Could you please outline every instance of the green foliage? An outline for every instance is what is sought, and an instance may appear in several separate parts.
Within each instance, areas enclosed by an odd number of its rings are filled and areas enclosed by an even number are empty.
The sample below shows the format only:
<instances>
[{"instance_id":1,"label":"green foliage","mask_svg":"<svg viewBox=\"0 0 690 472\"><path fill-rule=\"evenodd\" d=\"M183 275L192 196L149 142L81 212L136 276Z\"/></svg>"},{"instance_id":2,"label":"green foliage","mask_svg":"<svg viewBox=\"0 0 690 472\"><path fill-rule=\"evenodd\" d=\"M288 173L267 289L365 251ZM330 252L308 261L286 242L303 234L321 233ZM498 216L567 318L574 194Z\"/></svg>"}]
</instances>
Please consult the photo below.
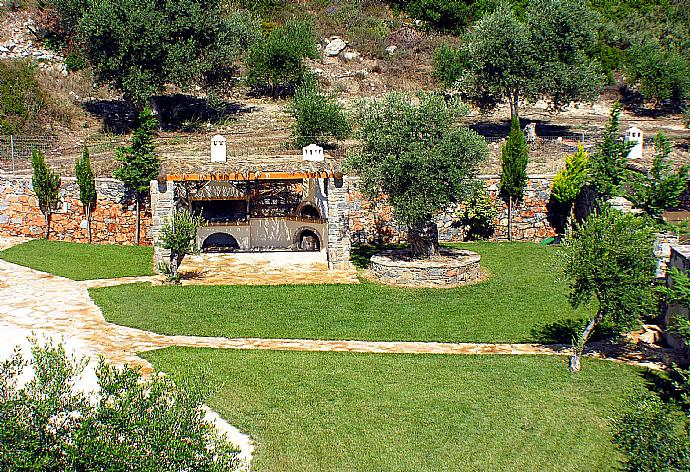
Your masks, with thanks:
<instances>
[{"instance_id":1,"label":"green foliage","mask_svg":"<svg viewBox=\"0 0 690 472\"><path fill-rule=\"evenodd\" d=\"M641 208L650 216L657 219L661 218L664 210L678 206L682 195L688 188L688 183L690 179L690 167L684 166L674 173L672 167L668 162L673 145L663 133L658 133L655 139L655 147L656 151L651 168L647 175L635 172L630 174L630 183L632 190L627 196L637 208Z\"/></svg>"},{"instance_id":2,"label":"green foliage","mask_svg":"<svg viewBox=\"0 0 690 472\"><path fill-rule=\"evenodd\" d=\"M625 53L625 74L630 85L635 86L644 97L659 104L665 101L669 101L675 105L681 105L683 101L690 98L690 57L681 53L676 49L664 47L656 40L644 40L634 44Z\"/></svg>"},{"instance_id":3,"label":"green foliage","mask_svg":"<svg viewBox=\"0 0 690 472\"><path fill-rule=\"evenodd\" d=\"M487 157L488 151L484 140L475 132L456 124L456 119L467 111L458 101L446 102L440 95L421 95L419 105L414 105L408 95L392 93L379 100L363 101L358 104L355 114L355 121L360 125L359 136L362 141L362 147L348 156L347 167L360 175L362 189L368 196L375 198L383 194L387 196L393 208L397 221L403 224L412 225L431 220L434 215L452 203L460 201L468 195L480 163Z\"/></svg>"},{"instance_id":4,"label":"green foliage","mask_svg":"<svg viewBox=\"0 0 690 472\"><path fill-rule=\"evenodd\" d=\"M628 459L627 466L628 470L639 472L678 471L690 469L690 441L686 429L679 428L679 412L663 402L657 395L647 394L640 397L630 399L626 404L623 411L612 423L613 437L613 442L625 452Z\"/></svg>"},{"instance_id":5,"label":"green foliage","mask_svg":"<svg viewBox=\"0 0 690 472\"><path fill-rule=\"evenodd\" d=\"M510 133L502 149L501 157L502 165L502 169L500 187L501 192L514 202L522 197L527 181L528 148L525 136L520 127L518 119L514 117L511 123L511 128Z\"/></svg>"},{"instance_id":6,"label":"green foliage","mask_svg":"<svg viewBox=\"0 0 690 472\"><path fill-rule=\"evenodd\" d=\"M434 28L460 34L464 33L466 28L479 18L489 9L493 7L496 2L488 1L458 0L395 0L391 2L397 5L413 18L422 20L426 22Z\"/></svg>"},{"instance_id":7,"label":"green foliage","mask_svg":"<svg viewBox=\"0 0 690 472\"><path fill-rule=\"evenodd\" d=\"M78 27L88 7L88 0L45 0L45 6L50 9L55 13L57 21L51 25L50 30L51 34L58 38L63 42L68 44L71 43L77 33Z\"/></svg>"},{"instance_id":8,"label":"green foliage","mask_svg":"<svg viewBox=\"0 0 690 472\"><path fill-rule=\"evenodd\" d=\"M577 226L573 236L566 239L562 252L564 272L570 283L569 301L574 308L589 302L592 297L596 298L603 321L609 321L625 329L635 326L646 316L655 312L656 302L653 289L656 273L656 259L653 249L655 238L652 230L647 224L645 220L630 214L623 214L603 204L599 211L591 214L581 225Z\"/></svg>"},{"instance_id":9,"label":"green foliage","mask_svg":"<svg viewBox=\"0 0 690 472\"><path fill-rule=\"evenodd\" d=\"M160 160L156 152L154 139L157 129L157 118L148 107L138 115L136 129L133 135L131 146L124 148L117 148L116 153L116 160L121 163L121 167L113 172L114 177L121 180L138 194L148 193L150 181L157 178L160 170Z\"/></svg>"},{"instance_id":10,"label":"green foliage","mask_svg":"<svg viewBox=\"0 0 690 472\"><path fill-rule=\"evenodd\" d=\"M457 49L446 43L444 43L434 51L433 60L434 77L440 81L446 88L450 88L454 86L457 80L461 77L464 67L464 59L461 50Z\"/></svg>"},{"instance_id":11,"label":"green foliage","mask_svg":"<svg viewBox=\"0 0 690 472\"><path fill-rule=\"evenodd\" d=\"M690 278L687 273L682 272L677 268L673 267L668 271L672 281L670 287L662 287L662 291L666 296L669 303L676 303L690 310Z\"/></svg>"},{"instance_id":12,"label":"green foliage","mask_svg":"<svg viewBox=\"0 0 690 472\"><path fill-rule=\"evenodd\" d=\"M48 239L50 234L50 221L52 213L57 207L59 202L61 181L60 176L49 167L42 152L37 150L33 150L31 160L33 171L32 186L37 198L40 211L44 214L46 222L46 239Z\"/></svg>"},{"instance_id":13,"label":"green foliage","mask_svg":"<svg viewBox=\"0 0 690 472\"><path fill-rule=\"evenodd\" d=\"M462 225L466 226L467 230L465 236L465 240L487 239L494 233L494 220L498 214L498 209L495 203L487 192L483 182L477 182L473 187L469 196L461 202L454 216Z\"/></svg>"},{"instance_id":14,"label":"green foliage","mask_svg":"<svg viewBox=\"0 0 690 472\"><path fill-rule=\"evenodd\" d=\"M316 48L317 40L312 23L292 20L284 25L271 30L265 37L255 43L250 49L245 61L247 69L246 80L248 85L257 92L275 96L293 95L296 87L308 79L308 72L303 60L307 58L314 59L320 56Z\"/></svg>"},{"instance_id":15,"label":"green foliage","mask_svg":"<svg viewBox=\"0 0 690 472\"><path fill-rule=\"evenodd\" d=\"M91 211L95 208L97 200L97 193L88 150L87 146L84 145L81 157L75 164L75 174L79 191L80 202L82 203L86 217L88 241L91 242Z\"/></svg>"},{"instance_id":16,"label":"green foliage","mask_svg":"<svg viewBox=\"0 0 690 472\"><path fill-rule=\"evenodd\" d=\"M139 105L145 104L167 84L173 84L186 90L197 85L205 87L208 93L223 92L231 85L239 56L259 36L259 22L254 16L241 13L223 14L221 0L173 0L165 2L154 0L101 0L92 3L82 19L79 38L98 81L111 84L124 93L125 97Z\"/></svg>"},{"instance_id":17,"label":"green foliage","mask_svg":"<svg viewBox=\"0 0 690 472\"><path fill-rule=\"evenodd\" d=\"M619 195L621 187L626 182L626 167L627 157L634 143L626 143L620 140L619 120L621 111L621 104L617 101L612 108L610 117L606 127L603 140L590 159L592 181L599 195L604 198L608 198Z\"/></svg>"},{"instance_id":18,"label":"green foliage","mask_svg":"<svg viewBox=\"0 0 690 472\"><path fill-rule=\"evenodd\" d=\"M161 231L160 241L163 248L170 251L170 264L165 268L170 274L169 279L177 281L179 278L177 271L184 257L195 250L195 242L198 229L204 225L204 219L199 215L195 215L185 209L175 211L173 218L165 221Z\"/></svg>"},{"instance_id":19,"label":"green foliage","mask_svg":"<svg viewBox=\"0 0 690 472\"><path fill-rule=\"evenodd\" d=\"M0 132L7 134L13 134L35 130L37 117L45 107L46 98L36 79L36 68L27 61L0 61Z\"/></svg>"},{"instance_id":20,"label":"green foliage","mask_svg":"<svg viewBox=\"0 0 690 472\"><path fill-rule=\"evenodd\" d=\"M81 51L77 49L73 49L66 55L65 60L65 65L69 71L73 72L75 71L79 71L86 68L88 65L87 59Z\"/></svg>"},{"instance_id":21,"label":"green foliage","mask_svg":"<svg viewBox=\"0 0 690 472\"><path fill-rule=\"evenodd\" d=\"M342 140L348 137L351 131L351 127L344 109L337 101L334 96L327 95L321 91L317 83L309 82L298 87L292 100L287 108L288 113L295 119L292 134L295 145L299 147L303 147L313 143L325 147L331 146L333 140Z\"/></svg>"},{"instance_id":22,"label":"green foliage","mask_svg":"<svg viewBox=\"0 0 690 472\"><path fill-rule=\"evenodd\" d=\"M518 116L519 101L548 97L555 108L575 100L591 99L596 96L602 85L602 79L599 65L592 57L597 38L596 33L596 17L581 0L538 0L529 4L524 22L519 19L508 5L504 4L476 23L463 50L468 64L457 83L458 88L476 104L485 109L491 109L506 100L510 103L512 117Z\"/></svg>"},{"instance_id":23,"label":"green foliage","mask_svg":"<svg viewBox=\"0 0 690 472\"><path fill-rule=\"evenodd\" d=\"M199 383L176 384L166 377L154 374L147 380L142 380L140 373L129 367L121 369L109 366L102 360L97 370L99 397L92 404L85 393L73 391L76 381L86 365L86 359L76 359L67 355L63 346L49 342L43 347L33 340L31 361L25 361L19 350L0 366L0 469L5 470L137 470L148 471L161 470L180 471L184 470L215 471L228 470L237 466L237 453L216 431L212 425L204 421L203 400L209 391ZM34 377L21 387L18 380L26 366L34 369Z\"/></svg>"},{"instance_id":24,"label":"green foliage","mask_svg":"<svg viewBox=\"0 0 690 472\"><path fill-rule=\"evenodd\" d=\"M562 204L570 206L574 203L588 179L588 167L589 155L580 144L575 153L566 157L565 162L565 167L555 177L552 187L551 194L556 201Z\"/></svg>"},{"instance_id":25,"label":"green foliage","mask_svg":"<svg viewBox=\"0 0 690 472\"><path fill-rule=\"evenodd\" d=\"M75 174L79 191L79 195L80 201L84 207L91 209L95 206L97 195L94 176L92 171L90 157L86 144L83 148L81 157L77 161L75 165Z\"/></svg>"}]
</instances>

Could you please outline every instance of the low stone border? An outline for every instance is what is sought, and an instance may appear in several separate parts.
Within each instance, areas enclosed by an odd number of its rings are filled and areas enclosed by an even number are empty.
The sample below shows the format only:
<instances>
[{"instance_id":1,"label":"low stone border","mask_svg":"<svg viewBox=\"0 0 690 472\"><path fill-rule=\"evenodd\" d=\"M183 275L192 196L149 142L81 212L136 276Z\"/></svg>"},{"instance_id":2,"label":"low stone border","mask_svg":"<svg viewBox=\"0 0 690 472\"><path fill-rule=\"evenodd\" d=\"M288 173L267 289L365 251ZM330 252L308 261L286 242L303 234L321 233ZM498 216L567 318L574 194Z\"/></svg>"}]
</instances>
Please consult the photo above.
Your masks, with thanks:
<instances>
[{"instance_id":1,"label":"low stone border","mask_svg":"<svg viewBox=\"0 0 690 472\"><path fill-rule=\"evenodd\" d=\"M421 287L444 288L465 285L479 281L481 276L480 265L480 255L470 251L458 249L442 248L440 257L429 259L413 259L408 251L395 250L380 252L372 257L370 263L370 273L377 280L385 284L409 287Z\"/></svg>"}]
</instances>

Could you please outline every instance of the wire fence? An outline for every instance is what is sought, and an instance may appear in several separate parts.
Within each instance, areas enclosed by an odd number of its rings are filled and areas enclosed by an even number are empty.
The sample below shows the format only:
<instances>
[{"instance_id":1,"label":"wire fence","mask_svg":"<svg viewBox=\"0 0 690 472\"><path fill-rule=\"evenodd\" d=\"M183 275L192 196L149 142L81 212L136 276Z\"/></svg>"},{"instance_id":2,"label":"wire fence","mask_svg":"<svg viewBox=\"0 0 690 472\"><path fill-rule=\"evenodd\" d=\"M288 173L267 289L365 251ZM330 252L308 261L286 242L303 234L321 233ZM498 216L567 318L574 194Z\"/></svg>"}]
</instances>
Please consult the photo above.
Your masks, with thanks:
<instances>
[{"instance_id":1,"label":"wire fence","mask_svg":"<svg viewBox=\"0 0 690 472\"><path fill-rule=\"evenodd\" d=\"M31 155L34 149L43 152L49 164L63 176L73 175L74 165L85 145L89 151L95 175L102 177L110 176L119 165L115 158L117 148L129 145L129 137L124 135L96 135L67 143L62 141L56 136L0 136L0 172L15 174L31 174ZM227 161L251 157L301 156L301 147L295 144L285 128L269 132L263 132L260 136L250 133L225 133ZM530 142L530 173L550 173L559 171L564 155L573 153L580 144L591 151L598 141L599 136L583 133L566 133L559 135L540 135ZM158 152L165 160L196 160L210 158L210 135L164 135L156 138ZM498 168L501 148L506 136L484 136L491 154L482 171L489 173ZM340 156L344 155L348 147L356 145L356 141L337 142L337 150L326 151ZM653 140L645 138L645 147L652 148Z\"/></svg>"}]
</instances>

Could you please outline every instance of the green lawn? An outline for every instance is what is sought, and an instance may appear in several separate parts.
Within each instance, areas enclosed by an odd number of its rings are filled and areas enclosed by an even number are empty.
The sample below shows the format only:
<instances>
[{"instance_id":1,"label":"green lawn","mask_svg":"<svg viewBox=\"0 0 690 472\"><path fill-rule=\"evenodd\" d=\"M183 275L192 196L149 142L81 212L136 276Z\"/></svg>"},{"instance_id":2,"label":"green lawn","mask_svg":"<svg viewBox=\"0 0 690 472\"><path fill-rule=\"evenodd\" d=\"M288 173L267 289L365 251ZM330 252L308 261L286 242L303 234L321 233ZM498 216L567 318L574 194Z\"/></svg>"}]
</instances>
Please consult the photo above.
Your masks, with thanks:
<instances>
[{"instance_id":1,"label":"green lawn","mask_svg":"<svg viewBox=\"0 0 690 472\"><path fill-rule=\"evenodd\" d=\"M137 246L103 245L94 245L48 240L33 240L0 252L0 259L48 273L76 280L84 280L133 276L152 275L153 251L151 247Z\"/></svg>"},{"instance_id":2,"label":"green lawn","mask_svg":"<svg viewBox=\"0 0 690 472\"><path fill-rule=\"evenodd\" d=\"M92 290L91 294L109 321L166 334L242 337L382 340L509 342L533 341L532 330L542 325L570 318L581 318L591 314L588 307L573 311L568 304L563 283L557 279L556 249L529 243L475 243L462 246L479 252L482 257L482 265L490 274L487 280L479 284L455 289L411 289L393 288L373 283L354 285L264 286L170 286L128 285Z\"/></svg>"},{"instance_id":3,"label":"green lawn","mask_svg":"<svg viewBox=\"0 0 690 472\"><path fill-rule=\"evenodd\" d=\"M586 358L582 373L574 375L568 372L565 358L540 356L462 356L284 352L276 351L245 351L171 348L143 354L158 368L174 375L194 375L203 368L208 382L219 387L207 403L232 424L249 433L258 443L255 460L256 471L416 471L464 470L519 471L556 470L561 471L616 470L622 458L608 438L608 418L614 414L614 407L633 390L642 387L639 369Z\"/></svg>"}]
</instances>

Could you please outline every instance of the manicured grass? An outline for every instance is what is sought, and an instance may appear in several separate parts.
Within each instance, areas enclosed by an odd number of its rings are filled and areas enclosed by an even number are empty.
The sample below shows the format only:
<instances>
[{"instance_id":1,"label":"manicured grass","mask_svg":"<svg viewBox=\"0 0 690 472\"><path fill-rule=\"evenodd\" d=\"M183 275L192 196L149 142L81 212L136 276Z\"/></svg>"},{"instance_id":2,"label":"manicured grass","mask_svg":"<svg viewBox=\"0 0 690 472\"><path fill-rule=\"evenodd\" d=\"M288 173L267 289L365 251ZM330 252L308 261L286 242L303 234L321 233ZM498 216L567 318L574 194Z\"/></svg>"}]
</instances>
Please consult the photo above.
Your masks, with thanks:
<instances>
[{"instance_id":1,"label":"manicured grass","mask_svg":"<svg viewBox=\"0 0 690 472\"><path fill-rule=\"evenodd\" d=\"M585 306L574 312L568 304L563 283L558 280L554 249L530 243L475 243L462 246L480 252L483 266L490 274L487 280L476 285L452 289L410 289L394 288L366 282L358 285L262 286L189 286L179 287L169 286L129 285L94 290L90 293L109 321L166 334L242 337L383 340L506 342L533 341L532 329L567 318L580 318L590 315L591 309Z\"/></svg>"},{"instance_id":2,"label":"manicured grass","mask_svg":"<svg viewBox=\"0 0 690 472\"><path fill-rule=\"evenodd\" d=\"M0 259L48 273L76 280L84 280L133 276L153 275L152 268L153 251L151 247L137 246L103 245L94 245L47 240L33 240L0 252Z\"/></svg>"},{"instance_id":3,"label":"manicured grass","mask_svg":"<svg viewBox=\"0 0 690 472\"><path fill-rule=\"evenodd\" d=\"M569 374L563 357L527 356L458 356L244 351L172 348L143 354L158 368L173 375L191 375L203 368L208 382L219 387L207 402L232 424L249 433L258 443L255 460L256 471L320 471L324 470L399 471L457 470L462 471L613 470L621 466L621 456L608 439L608 418L613 415L615 406L632 391L642 386L639 369L587 358L581 374Z\"/></svg>"}]
</instances>

